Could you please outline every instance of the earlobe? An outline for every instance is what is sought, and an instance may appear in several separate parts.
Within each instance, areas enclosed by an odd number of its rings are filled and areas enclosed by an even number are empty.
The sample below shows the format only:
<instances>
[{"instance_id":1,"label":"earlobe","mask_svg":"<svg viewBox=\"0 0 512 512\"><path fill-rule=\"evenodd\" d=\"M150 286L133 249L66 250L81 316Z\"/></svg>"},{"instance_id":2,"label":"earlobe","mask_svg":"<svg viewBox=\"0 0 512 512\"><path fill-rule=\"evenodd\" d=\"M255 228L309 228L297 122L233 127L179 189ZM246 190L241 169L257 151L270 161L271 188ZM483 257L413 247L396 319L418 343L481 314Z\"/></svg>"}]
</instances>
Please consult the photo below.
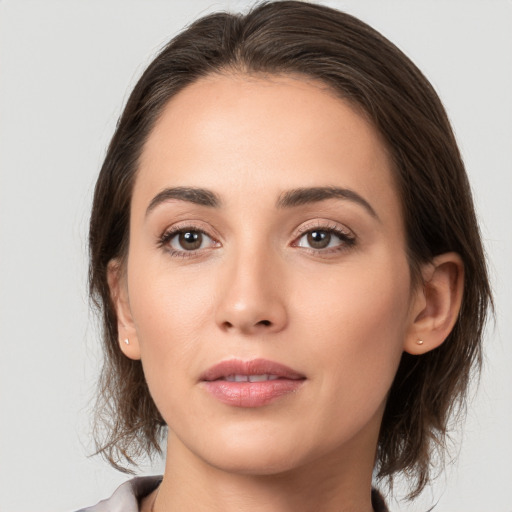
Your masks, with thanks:
<instances>
[{"instance_id":1,"label":"earlobe","mask_svg":"<svg viewBox=\"0 0 512 512\"><path fill-rule=\"evenodd\" d=\"M412 355L420 355L440 346L449 335L457 319L461 305L464 285L464 266L461 258L457 253L452 252L439 255L423 269L423 287L418 290L412 310L411 324L405 341L404 350Z\"/></svg>"},{"instance_id":2,"label":"earlobe","mask_svg":"<svg viewBox=\"0 0 512 512\"><path fill-rule=\"evenodd\" d=\"M133 320L130 307L126 279L123 273L122 264L116 259L109 262L107 270L107 277L111 298L116 314L117 319L118 341L121 351L129 358L135 360L140 360L140 349L137 334Z\"/></svg>"}]
</instances>

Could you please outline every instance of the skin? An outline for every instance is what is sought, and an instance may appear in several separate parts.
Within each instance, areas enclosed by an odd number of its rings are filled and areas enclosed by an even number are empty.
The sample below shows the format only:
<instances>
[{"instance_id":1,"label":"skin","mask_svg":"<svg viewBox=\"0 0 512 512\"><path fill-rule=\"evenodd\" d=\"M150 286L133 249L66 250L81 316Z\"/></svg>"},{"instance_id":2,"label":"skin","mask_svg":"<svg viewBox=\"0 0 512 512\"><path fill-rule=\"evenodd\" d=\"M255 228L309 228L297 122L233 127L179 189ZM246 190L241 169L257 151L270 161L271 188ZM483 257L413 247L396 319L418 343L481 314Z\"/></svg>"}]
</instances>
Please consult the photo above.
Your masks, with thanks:
<instances>
[{"instance_id":1,"label":"skin","mask_svg":"<svg viewBox=\"0 0 512 512\"><path fill-rule=\"evenodd\" d=\"M403 217L387 151L378 133L362 115L320 83L291 76L213 75L188 86L168 103L144 147L132 197L129 250L126 262L111 261L109 281L119 320L121 348L128 358L141 359L151 394L169 429L166 469L161 489L143 502L143 510L246 511L371 511L370 488L379 430L386 399L403 351L420 354L439 346L452 328L460 305L463 278L462 265L456 254L444 254L422 269L424 284L413 288L406 253ZM233 357L244 360L264 358L287 365L306 377L301 388L264 406L250 409L223 404L204 389L199 376L211 366ZM355 192L369 207L354 199L334 197L290 207L279 207L278 202L288 190L310 187L338 187ZM161 191L176 187L200 187L217 195L220 204L214 208L175 198L154 203ZM201 247L194 251L180 244L179 235L164 237L173 228L204 233ZM327 248L312 247L308 233L318 230L331 239Z\"/></svg>"}]
</instances>

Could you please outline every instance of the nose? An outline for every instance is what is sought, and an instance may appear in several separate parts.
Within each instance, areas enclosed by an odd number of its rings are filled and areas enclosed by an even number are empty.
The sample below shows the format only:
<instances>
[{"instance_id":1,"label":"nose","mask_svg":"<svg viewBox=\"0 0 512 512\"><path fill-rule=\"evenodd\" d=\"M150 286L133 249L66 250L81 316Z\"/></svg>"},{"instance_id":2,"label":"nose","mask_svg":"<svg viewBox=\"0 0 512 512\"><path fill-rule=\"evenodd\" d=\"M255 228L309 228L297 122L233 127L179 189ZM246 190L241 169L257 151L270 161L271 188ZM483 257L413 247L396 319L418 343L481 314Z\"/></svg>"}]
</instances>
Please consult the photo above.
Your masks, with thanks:
<instances>
[{"instance_id":1,"label":"nose","mask_svg":"<svg viewBox=\"0 0 512 512\"><path fill-rule=\"evenodd\" d=\"M254 334L269 334L279 332L285 328L288 322L288 317L286 303L286 290L279 264L267 254L260 255L253 253L240 254L233 257L229 263L225 261L225 271L222 275L217 292L218 296L215 315L217 324L224 332L235 332L247 335Z\"/></svg>"}]
</instances>

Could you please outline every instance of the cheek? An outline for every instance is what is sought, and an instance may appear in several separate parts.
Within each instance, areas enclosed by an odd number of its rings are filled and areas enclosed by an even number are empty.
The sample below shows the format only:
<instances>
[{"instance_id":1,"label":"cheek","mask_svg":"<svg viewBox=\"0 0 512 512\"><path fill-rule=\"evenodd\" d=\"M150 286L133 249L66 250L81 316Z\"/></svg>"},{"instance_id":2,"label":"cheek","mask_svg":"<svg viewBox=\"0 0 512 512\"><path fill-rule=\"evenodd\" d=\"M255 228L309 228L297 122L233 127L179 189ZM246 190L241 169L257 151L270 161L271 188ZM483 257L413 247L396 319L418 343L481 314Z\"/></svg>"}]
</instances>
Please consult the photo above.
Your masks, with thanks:
<instances>
[{"instance_id":1,"label":"cheek","mask_svg":"<svg viewBox=\"0 0 512 512\"><path fill-rule=\"evenodd\" d=\"M408 262L383 256L373 259L374 265L367 261L358 261L356 265L349 265L332 273L328 279L312 279L308 288L303 288L296 293L296 303L301 309L296 316L302 319L302 329L313 334L315 342L309 349L320 364L332 370L324 374L333 384L337 381L359 383L351 387L355 394L369 386L390 387L400 359L408 325L410 286Z\"/></svg>"},{"instance_id":2,"label":"cheek","mask_svg":"<svg viewBox=\"0 0 512 512\"><path fill-rule=\"evenodd\" d=\"M187 272L175 272L159 260L152 265L149 257L140 266L134 257L132 277L129 283L130 304L140 346L142 359L150 387L151 381L164 376L168 383L178 373L173 369L188 368L198 350L199 333L204 330L212 311L212 287L208 279L210 274L203 271L195 270L191 267Z\"/></svg>"},{"instance_id":3,"label":"cheek","mask_svg":"<svg viewBox=\"0 0 512 512\"><path fill-rule=\"evenodd\" d=\"M154 402L167 424L174 424L177 411L182 411L182 416L188 417L183 410L183 397L189 396L191 388L195 385L193 370L201 339L199 333L204 327L204 313L209 307L209 296L204 287L197 286L195 281L168 278L168 273L161 273L154 279L146 273L133 281L133 297L132 311L140 346L141 359L147 384Z\"/></svg>"},{"instance_id":4,"label":"cheek","mask_svg":"<svg viewBox=\"0 0 512 512\"><path fill-rule=\"evenodd\" d=\"M296 312L296 317L301 319L296 331L308 334L297 335L297 353L301 354L304 364L312 368L314 379L312 383L315 392L310 395L306 408L312 412L316 429L320 430L324 445L328 447L344 439L349 439L371 422L378 429L386 398L400 361L407 324L409 304L409 276L407 264L394 266L384 264L385 259L379 259L377 265L349 266L331 275L330 279L314 280L318 285L305 288L296 297L300 310Z\"/></svg>"}]
</instances>

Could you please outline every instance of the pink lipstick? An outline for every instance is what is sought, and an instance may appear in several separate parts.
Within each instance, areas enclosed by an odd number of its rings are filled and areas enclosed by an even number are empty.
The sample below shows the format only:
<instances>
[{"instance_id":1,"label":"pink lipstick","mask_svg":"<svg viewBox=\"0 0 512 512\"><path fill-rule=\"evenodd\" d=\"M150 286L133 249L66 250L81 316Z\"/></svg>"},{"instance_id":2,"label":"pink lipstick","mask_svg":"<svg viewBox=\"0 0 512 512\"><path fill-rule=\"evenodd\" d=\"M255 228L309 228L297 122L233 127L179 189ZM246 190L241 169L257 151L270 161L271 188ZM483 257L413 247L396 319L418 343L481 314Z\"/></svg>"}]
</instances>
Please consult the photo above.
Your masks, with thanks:
<instances>
[{"instance_id":1,"label":"pink lipstick","mask_svg":"<svg viewBox=\"0 0 512 512\"><path fill-rule=\"evenodd\" d=\"M249 361L244 361L232 359L213 366L200 376L207 391L220 401L231 406L251 408L263 406L283 396L296 391L300 388L305 380L305 376L284 365L272 361L261 359L256 359Z\"/></svg>"}]
</instances>

